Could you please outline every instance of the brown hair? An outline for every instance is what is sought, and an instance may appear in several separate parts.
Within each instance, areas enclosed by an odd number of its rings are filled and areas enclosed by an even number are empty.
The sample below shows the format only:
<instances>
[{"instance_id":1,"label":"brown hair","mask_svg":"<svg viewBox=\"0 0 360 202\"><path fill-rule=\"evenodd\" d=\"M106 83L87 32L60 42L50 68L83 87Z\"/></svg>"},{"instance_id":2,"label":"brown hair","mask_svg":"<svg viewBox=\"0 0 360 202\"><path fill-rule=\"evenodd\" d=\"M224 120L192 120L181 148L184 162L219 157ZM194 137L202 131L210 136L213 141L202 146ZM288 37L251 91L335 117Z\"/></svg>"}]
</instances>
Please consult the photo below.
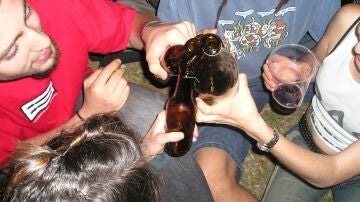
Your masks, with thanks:
<instances>
[{"instance_id":1,"label":"brown hair","mask_svg":"<svg viewBox=\"0 0 360 202\"><path fill-rule=\"evenodd\" d=\"M151 171L149 166L144 159L139 146L139 141L122 123L117 117L106 115L98 115L87 120L80 126L71 132L62 131L62 135L52 141L46 146L41 147L29 144L21 144L17 150L10 159L10 164L11 176L7 188L6 196L4 201L112 201L160 201L160 184L158 180Z\"/></svg>"},{"instance_id":2,"label":"brown hair","mask_svg":"<svg viewBox=\"0 0 360 202\"><path fill-rule=\"evenodd\" d=\"M276 8L275 9L275 13L276 13L280 10L282 6L288 3L288 0L280 0L280 1Z\"/></svg>"}]
</instances>

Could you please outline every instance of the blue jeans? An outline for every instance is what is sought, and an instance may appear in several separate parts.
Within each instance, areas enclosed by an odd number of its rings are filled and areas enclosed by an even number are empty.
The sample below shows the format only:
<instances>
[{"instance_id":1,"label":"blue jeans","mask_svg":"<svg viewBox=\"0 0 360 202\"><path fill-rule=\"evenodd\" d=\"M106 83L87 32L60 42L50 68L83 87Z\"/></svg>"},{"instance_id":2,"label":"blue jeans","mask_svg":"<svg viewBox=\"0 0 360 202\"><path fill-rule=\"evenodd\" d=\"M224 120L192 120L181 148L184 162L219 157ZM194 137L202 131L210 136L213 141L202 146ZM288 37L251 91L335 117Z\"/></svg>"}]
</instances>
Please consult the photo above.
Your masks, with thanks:
<instances>
[{"instance_id":1,"label":"blue jeans","mask_svg":"<svg viewBox=\"0 0 360 202\"><path fill-rule=\"evenodd\" d=\"M347 181L329 188L318 188L311 185L295 175L285 168L277 164L273 173L264 196L263 201L276 202L311 202L320 201L329 190L331 190L333 195L334 201L343 202L356 202L360 201L360 176L353 177L353 178ZM290 139L295 143L307 149L307 147L296 125L287 136Z\"/></svg>"},{"instance_id":2,"label":"blue jeans","mask_svg":"<svg viewBox=\"0 0 360 202\"><path fill-rule=\"evenodd\" d=\"M170 157L163 153L155 158L151 163L153 169L164 184L164 194L163 201L172 201L177 202L182 201L186 202L191 201L197 201L202 202L213 201L210 190L208 186L205 178L200 168L191 155L191 153L182 157L174 158ZM168 96L130 83L130 94L124 106L118 114L122 121L124 121L128 127L134 131L136 135L144 136L152 124L158 113L164 109L164 105Z\"/></svg>"}]
</instances>

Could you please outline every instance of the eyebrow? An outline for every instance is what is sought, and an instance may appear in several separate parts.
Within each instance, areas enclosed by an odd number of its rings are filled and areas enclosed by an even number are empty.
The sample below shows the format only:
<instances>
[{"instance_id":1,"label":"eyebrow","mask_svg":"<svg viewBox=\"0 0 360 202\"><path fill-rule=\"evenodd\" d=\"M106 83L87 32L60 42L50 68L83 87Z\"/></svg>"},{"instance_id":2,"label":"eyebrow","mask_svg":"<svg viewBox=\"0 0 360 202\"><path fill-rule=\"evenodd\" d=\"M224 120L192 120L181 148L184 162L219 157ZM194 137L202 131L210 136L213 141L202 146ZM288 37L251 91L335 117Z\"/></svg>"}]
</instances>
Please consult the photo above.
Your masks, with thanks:
<instances>
[{"instance_id":1,"label":"eyebrow","mask_svg":"<svg viewBox=\"0 0 360 202\"><path fill-rule=\"evenodd\" d=\"M22 36L23 33L21 32L16 35L16 36L9 45L4 51L4 52L0 54L0 60L4 59L8 53L14 45L18 39ZM26 5L25 0L22 0L23 4L23 12L24 20L25 22L26 9ZM3 0L0 0L0 6L2 1Z\"/></svg>"}]
</instances>

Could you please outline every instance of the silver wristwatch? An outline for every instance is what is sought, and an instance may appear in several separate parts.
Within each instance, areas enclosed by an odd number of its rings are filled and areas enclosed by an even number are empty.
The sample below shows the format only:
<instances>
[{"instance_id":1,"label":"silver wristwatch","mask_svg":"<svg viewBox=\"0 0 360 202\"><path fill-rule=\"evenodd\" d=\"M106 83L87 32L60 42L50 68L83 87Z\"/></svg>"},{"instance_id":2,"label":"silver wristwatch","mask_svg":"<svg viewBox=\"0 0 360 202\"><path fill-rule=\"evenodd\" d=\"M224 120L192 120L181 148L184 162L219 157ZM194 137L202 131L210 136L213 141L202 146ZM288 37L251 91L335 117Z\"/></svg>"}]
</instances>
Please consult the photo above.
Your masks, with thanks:
<instances>
[{"instance_id":1,"label":"silver wristwatch","mask_svg":"<svg viewBox=\"0 0 360 202\"><path fill-rule=\"evenodd\" d=\"M274 136L273 137L269 142L265 144L261 144L258 142L257 141L257 146L259 150L266 152L269 152L275 145L278 142L279 138L279 134L278 130L274 128L273 131Z\"/></svg>"}]
</instances>

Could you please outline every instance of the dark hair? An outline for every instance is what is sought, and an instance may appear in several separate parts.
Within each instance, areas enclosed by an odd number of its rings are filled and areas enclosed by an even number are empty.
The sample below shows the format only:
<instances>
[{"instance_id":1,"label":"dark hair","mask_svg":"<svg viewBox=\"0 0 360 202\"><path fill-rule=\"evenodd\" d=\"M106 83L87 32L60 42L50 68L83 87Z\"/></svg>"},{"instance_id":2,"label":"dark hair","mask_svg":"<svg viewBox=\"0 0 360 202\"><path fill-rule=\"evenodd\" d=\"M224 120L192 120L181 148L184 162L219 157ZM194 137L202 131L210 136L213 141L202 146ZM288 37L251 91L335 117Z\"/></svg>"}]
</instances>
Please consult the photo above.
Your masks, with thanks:
<instances>
[{"instance_id":1,"label":"dark hair","mask_svg":"<svg viewBox=\"0 0 360 202\"><path fill-rule=\"evenodd\" d=\"M116 201L160 201L160 184L158 180L151 171L149 166L144 159L139 145L139 141L122 123L118 118L108 115L97 115L87 120L80 126L75 129L71 132L62 132L61 136L53 140L46 146L42 147L30 144L21 144L9 160L10 170L11 176L7 188L7 192L5 197L5 201Z\"/></svg>"},{"instance_id":2,"label":"dark hair","mask_svg":"<svg viewBox=\"0 0 360 202\"><path fill-rule=\"evenodd\" d=\"M275 9L275 13L276 13L280 10L282 6L288 3L288 0L280 0L280 1L276 8Z\"/></svg>"}]
</instances>

